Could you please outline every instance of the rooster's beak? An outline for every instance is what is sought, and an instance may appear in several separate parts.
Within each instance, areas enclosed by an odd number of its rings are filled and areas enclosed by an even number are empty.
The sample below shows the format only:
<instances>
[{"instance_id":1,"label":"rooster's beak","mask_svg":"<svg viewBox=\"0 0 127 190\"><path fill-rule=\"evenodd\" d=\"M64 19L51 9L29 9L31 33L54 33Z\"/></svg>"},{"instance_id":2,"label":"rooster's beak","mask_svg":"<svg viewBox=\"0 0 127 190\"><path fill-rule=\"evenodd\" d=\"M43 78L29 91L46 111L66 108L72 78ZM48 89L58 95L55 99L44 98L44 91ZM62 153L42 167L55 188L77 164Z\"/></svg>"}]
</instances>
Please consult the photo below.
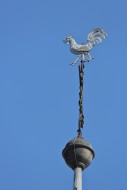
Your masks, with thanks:
<instances>
[{"instance_id":1,"label":"rooster's beak","mask_svg":"<svg viewBox=\"0 0 127 190\"><path fill-rule=\"evenodd\" d=\"M66 41L68 40L64 40L62 41L66 44L68 44L70 43Z\"/></svg>"}]
</instances>

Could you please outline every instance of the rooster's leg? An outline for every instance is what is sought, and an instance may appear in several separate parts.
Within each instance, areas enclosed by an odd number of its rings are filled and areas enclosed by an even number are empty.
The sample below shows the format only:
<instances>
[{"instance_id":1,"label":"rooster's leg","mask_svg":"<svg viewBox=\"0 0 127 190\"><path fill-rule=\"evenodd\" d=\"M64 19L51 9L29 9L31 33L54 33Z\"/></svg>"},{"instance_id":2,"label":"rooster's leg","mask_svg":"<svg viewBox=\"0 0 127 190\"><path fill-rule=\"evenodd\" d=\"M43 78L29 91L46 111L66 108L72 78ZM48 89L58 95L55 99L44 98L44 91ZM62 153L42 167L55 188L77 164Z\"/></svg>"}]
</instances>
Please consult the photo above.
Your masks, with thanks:
<instances>
[{"instance_id":1,"label":"rooster's leg","mask_svg":"<svg viewBox=\"0 0 127 190\"><path fill-rule=\"evenodd\" d=\"M89 57L88 61L93 60L91 59L95 59L91 57L90 53L88 53L88 57Z\"/></svg>"},{"instance_id":2,"label":"rooster's leg","mask_svg":"<svg viewBox=\"0 0 127 190\"><path fill-rule=\"evenodd\" d=\"M81 56L82 55L79 55L76 60L71 63L71 65L72 65L76 64Z\"/></svg>"}]
</instances>

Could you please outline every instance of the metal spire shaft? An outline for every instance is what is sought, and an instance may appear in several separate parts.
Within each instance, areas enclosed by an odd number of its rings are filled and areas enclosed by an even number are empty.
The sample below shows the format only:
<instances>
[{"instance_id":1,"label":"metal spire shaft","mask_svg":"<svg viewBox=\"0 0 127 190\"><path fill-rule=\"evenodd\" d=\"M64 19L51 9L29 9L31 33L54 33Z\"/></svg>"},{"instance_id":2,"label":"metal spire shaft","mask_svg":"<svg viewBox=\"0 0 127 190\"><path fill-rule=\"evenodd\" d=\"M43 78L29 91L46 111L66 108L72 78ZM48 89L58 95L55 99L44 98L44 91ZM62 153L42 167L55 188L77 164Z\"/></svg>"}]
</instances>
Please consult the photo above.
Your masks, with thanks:
<instances>
[{"instance_id":1,"label":"metal spire shaft","mask_svg":"<svg viewBox=\"0 0 127 190\"><path fill-rule=\"evenodd\" d=\"M75 167L74 174L74 183L73 190L82 190L82 171L81 167L77 167L76 169Z\"/></svg>"},{"instance_id":2,"label":"metal spire shaft","mask_svg":"<svg viewBox=\"0 0 127 190\"><path fill-rule=\"evenodd\" d=\"M79 70L79 86L80 84L79 90L80 88L79 97L79 115L78 124L78 128L77 133L78 131L78 136L81 136L82 135L81 128L83 128L84 121L83 106L83 87L84 79L83 81L84 74L85 62L82 58L81 62L81 66L80 64L78 68Z\"/></svg>"}]
</instances>

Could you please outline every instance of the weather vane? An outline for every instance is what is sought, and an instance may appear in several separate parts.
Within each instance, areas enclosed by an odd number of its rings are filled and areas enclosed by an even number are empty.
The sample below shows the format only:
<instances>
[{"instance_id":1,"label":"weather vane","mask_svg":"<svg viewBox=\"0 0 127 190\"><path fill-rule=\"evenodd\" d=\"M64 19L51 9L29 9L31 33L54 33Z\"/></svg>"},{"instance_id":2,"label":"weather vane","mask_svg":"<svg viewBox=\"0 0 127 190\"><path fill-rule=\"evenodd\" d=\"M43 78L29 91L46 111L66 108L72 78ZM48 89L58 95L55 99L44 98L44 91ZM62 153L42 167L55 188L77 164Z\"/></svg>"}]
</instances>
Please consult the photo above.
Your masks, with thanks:
<instances>
[{"instance_id":1,"label":"weather vane","mask_svg":"<svg viewBox=\"0 0 127 190\"><path fill-rule=\"evenodd\" d=\"M80 88L79 95L79 110L78 127L78 131L77 129L78 134L75 138L68 142L62 152L63 157L66 163L70 168L74 170L74 181L73 190L82 190L82 171L88 167L92 161L95 155L94 151L90 143L83 138L81 128L82 130L84 122L83 107L83 88L84 78L83 80L84 75L84 71L85 65L84 63L93 59L90 54L91 49L97 44L101 43L107 36L106 32L101 28L94 28L88 35L87 39L87 43L85 44L80 45L76 43L72 36L68 36L64 41L65 43L70 45L70 51L78 56L76 60L71 63L73 66L77 63L79 63L78 67L79 71L79 90ZM79 61L79 60L81 60L81 65Z\"/></svg>"},{"instance_id":2,"label":"weather vane","mask_svg":"<svg viewBox=\"0 0 127 190\"><path fill-rule=\"evenodd\" d=\"M70 45L70 51L74 54L78 55L77 59L76 60L72 62L72 65L76 64L76 62L77 64L80 58L81 58L82 61L88 61L88 62L93 59L90 54L91 49L97 44L101 43L107 36L106 32L101 28L96 28L92 30L88 35L87 39L87 43L85 44L80 45L76 43L75 39L71 36L65 37L67 38L63 41L67 44Z\"/></svg>"},{"instance_id":3,"label":"weather vane","mask_svg":"<svg viewBox=\"0 0 127 190\"><path fill-rule=\"evenodd\" d=\"M84 121L83 108L83 85L84 79L83 81L84 71L84 66L85 68L84 62L88 62L93 59L90 54L90 52L95 45L100 43L107 37L107 33L103 31L105 30L101 28L96 28L89 32L89 33L87 37L87 43L85 44L80 45L76 43L76 42L72 36L68 36L63 42L69 45L70 45L70 51L78 56L76 60L71 63L71 65L76 65L74 64L79 63L79 58L81 61L81 65L79 65L79 81L80 85L79 100L79 114L78 125L78 129L77 131L79 136L81 136L82 135L81 130L81 128L83 128Z\"/></svg>"}]
</instances>

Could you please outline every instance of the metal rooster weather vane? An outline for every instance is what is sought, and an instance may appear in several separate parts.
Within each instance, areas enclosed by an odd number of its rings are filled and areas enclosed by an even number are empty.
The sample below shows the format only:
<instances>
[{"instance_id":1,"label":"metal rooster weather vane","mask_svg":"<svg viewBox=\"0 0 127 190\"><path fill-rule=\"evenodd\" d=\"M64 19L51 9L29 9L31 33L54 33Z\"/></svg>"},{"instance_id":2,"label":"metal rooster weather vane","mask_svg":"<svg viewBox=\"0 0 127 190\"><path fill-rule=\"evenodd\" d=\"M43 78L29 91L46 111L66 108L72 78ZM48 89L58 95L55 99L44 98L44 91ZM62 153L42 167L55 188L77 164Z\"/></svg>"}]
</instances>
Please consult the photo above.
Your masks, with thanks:
<instances>
[{"instance_id":1,"label":"metal rooster weather vane","mask_svg":"<svg viewBox=\"0 0 127 190\"><path fill-rule=\"evenodd\" d=\"M74 170L73 190L82 190L82 174L83 170L87 168L91 163L95 156L95 154L94 150L89 142L83 138L82 133L82 129L84 124L83 105L83 94L84 74L85 62L89 61L93 59L90 55L90 52L93 47L97 44L101 43L107 36L107 35L102 28L95 28L89 33L87 38L88 42L84 45L80 45L76 43L72 36L68 36L64 41L65 43L70 45L70 51L78 56L76 60L72 62L72 66L79 62L78 66L79 72L79 90L80 88L79 95L79 112L77 136L68 142L62 152L62 155L66 163L70 168ZM78 61L81 60L81 62Z\"/></svg>"},{"instance_id":2,"label":"metal rooster weather vane","mask_svg":"<svg viewBox=\"0 0 127 190\"><path fill-rule=\"evenodd\" d=\"M87 39L87 43L82 45L77 44L73 37L71 36L66 37L65 41L63 42L69 45L70 45L70 51L74 54L78 55L77 59L70 64L73 65L77 64L80 58L81 62L81 66L79 63L79 81L80 85L79 100L79 115L78 124L78 128L77 133L78 131L78 136L82 136L81 128L83 128L84 121L83 108L83 85L84 67L85 67L84 63L87 62L88 62L93 59L90 54L91 49L97 44L101 43L107 36L107 33L103 31L105 30L102 28L95 28L88 34Z\"/></svg>"}]
</instances>

